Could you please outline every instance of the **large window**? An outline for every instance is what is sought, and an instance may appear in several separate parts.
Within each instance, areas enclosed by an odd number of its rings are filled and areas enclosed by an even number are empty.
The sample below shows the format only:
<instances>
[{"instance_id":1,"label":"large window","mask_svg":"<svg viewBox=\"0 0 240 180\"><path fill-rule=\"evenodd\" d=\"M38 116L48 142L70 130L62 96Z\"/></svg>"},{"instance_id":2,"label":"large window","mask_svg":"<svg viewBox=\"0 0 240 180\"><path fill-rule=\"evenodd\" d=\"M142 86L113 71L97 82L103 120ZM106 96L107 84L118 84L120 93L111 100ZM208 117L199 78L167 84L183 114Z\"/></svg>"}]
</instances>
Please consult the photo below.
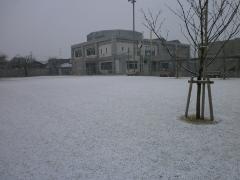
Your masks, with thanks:
<instances>
[{"instance_id":1,"label":"large window","mask_svg":"<svg viewBox=\"0 0 240 180\"><path fill-rule=\"evenodd\" d=\"M101 63L101 70L112 70L112 62L103 62L105 63Z\"/></svg>"},{"instance_id":2,"label":"large window","mask_svg":"<svg viewBox=\"0 0 240 180\"><path fill-rule=\"evenodd\" d=\"M77 57L82 57L82 49L75 49L74 51L74 55L77 59Z\"/></svg>"},{"instance_id":3,"label":"large window","mask_svg":"<svg viewBox=\"0 0 240 180\"><path fill-rule=\"evenodd\" d=\"M95 48L87 48L86 52L87 54L87 56L95 55Z\"/></svg>"},{"instance_id":4,"label":"large window","mask_svg":"<svg viewBox=\"0 0 240 180\"><path fill-rule=\"evenodd\" d=\"M137 61L128 61L127 64L127 69L137 69Z\"/></svg>"},{"instance_id":5,"label":"large window","mask_svg":"<svg viewBox=\"0 0 240 180\"><path fill-rule=\"evenodd\" d=\"M155 56L155 48L150 46L145 46L145 56L152 56L150 55ZM152 53L152 54L151 55L151 53Z\"/></svg>"},{"instance_id":6,"label":"large window","mask_svg":"<svg viewBox=\"0 0 240 180\"><path fill-rule=\"evenodd\" d=\"M169 63L165 62L166 63L160 63L160 68L166 70L169 68Z\"/></svg>"}]
</instances>

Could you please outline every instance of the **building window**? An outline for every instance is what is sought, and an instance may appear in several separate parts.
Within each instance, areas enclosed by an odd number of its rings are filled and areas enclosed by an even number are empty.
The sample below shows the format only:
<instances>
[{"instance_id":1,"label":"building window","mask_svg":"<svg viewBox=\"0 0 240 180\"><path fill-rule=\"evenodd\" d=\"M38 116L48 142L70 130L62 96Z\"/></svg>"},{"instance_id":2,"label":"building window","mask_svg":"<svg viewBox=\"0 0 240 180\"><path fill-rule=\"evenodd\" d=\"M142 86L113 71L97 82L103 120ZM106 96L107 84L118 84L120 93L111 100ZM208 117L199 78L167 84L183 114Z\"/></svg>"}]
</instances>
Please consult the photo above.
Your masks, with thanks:
<instances>
[{"instance_id":1,"label":"building window","mask_svg":"<svg viewBox=\"0 0 240 180\"><path fill-rule=\"evenodd\" d=\"M74 55L77 59L77 57L82 57L82 50L81 49L78 49L74 50Z\"/></svg>"},{"instance_id":2,"label":"building window","mask_svg":"<svg viewBox=\"0 0 240 180\"><path fill-rule=\"evenodd\" d=\"M164 69L165 70L169 68L169 63L165 62L167 63L160 63L160 69Z\"/></svg>"},{"instance_id":3,"label":"building window","mask_svg":"<svg viewBox=\"0 0 240 180\"><path fill-rule=\"evenodd\" d=\"M107 53L107 47L106 49L106 55Z\"/></svg>"},{"instance_id":4,"label":"building window","mask_svg":"<svg viewBox=\"0 0 240 180\"><path fill-rule=\"evenodd\" d=\"M102 49L100 50L101 52L101 56L102 54Z\"/></svg>"},{"instance_id":5,"label":"building window","mask_svg":"<svg viewBox=\"0 0 240 180\"><path fill-rule=\"evenodd\" d=\"M153 47L151 48L150 46L146 46L145 49L145 56L155 56L155 48Z\"/></svg>"},{"instance_id":6,"label":"building window","mask_svg":"<svg viewBox=\"0 0 240 180\"><path fill-rule=\"evenodd\" d=\"M137 61L128 61L127 63L127 67L128 71L130 69L137 69Z\"/></svg>"},{"instance_id":7,"label":"building window","mask_svg":"<svg viewBox=\"0 0 240 180\"><path fill-rule=\"evenodd\" d=\"M95 55L95 48L89 48L85 51L87 51L87 56Z\"/></svg>"},{"instance_id":8,"label":"building window","mask_svg":"<svg viewBox=\"0 0 240 180\"><path fill-rule=\"evenodd\" d=\"M112 62L103 62L105 63L101 63L101 70L112 70Z\"/></svg>"},{"instance_id":9,"label":"building window","mask_svg":"<svg viewBox=\"0 0 240 180\"><path fill-rule=\"evenodd\" d=\"M124 47L120 48L122 49L122 52L124 52Z\"/></svg>"}]
</instances>

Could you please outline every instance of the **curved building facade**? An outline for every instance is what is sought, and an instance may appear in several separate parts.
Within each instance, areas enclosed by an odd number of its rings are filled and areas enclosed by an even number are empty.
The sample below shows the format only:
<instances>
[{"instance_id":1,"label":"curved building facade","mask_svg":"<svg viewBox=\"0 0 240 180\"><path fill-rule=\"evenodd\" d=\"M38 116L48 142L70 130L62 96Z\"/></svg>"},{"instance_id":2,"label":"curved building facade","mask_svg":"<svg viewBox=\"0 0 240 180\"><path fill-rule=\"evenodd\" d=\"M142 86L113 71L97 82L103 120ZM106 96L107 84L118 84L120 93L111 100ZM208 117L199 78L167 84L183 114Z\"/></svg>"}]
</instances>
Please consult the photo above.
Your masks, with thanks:
<instances>
[{"instance_id":1,"label":"curved building facade","mask_svg":"<svg viewBox=\"0 0 240 180\"><path fill-rule=\"evenodd\" d=\"M87 41L82 43L76 44L71 46L72 66L73 74L85 75L98 74L126 74L130 72L133 72L137 74L148 75L152 75L152 70L161 69L161 65L160 60L168 60L171 58L166 54L166 49L162 47L160 40L155 40L143 39L143 34L139 32L134 33L130 30L122 30L118 29L116 30L105 30L101 31L93 32L87 35ZM179 41L174 42L172 41L168 43L170 47L174 52L181 48L184 57L189 58L190 53L188 45L181 44ZM164 67L174 68L172 62L167 65L164 61Z\"/></svg>"},{"instance_id":2,"label":"curved building facade","mask_svg":"<svg viewBox=\"0 0 240 180\"><path fill-rule=\"evenodd\" d=\"M101 31L93 32L87 35L87 41L97 41L105 39L111 39L113 38L118 39L133 40L134 37L136 40L140 40L143 39L143 34L139 32L137 32L133 33L133 31L127 30L105 30Z\"/></svg>"}]
</instances>

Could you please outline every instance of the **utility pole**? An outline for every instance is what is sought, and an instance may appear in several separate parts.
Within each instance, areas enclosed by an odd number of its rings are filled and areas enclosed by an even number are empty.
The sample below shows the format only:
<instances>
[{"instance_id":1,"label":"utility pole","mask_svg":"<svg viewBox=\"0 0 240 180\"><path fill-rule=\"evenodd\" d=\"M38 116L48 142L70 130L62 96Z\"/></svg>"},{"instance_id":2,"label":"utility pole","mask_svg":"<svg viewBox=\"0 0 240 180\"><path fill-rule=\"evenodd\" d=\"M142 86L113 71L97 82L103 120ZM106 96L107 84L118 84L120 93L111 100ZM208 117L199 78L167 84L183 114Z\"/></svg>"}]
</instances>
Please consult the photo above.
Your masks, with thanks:
<instances>
[{"instance_id":1,"label":"utility pole","mask_svg":"<svg viewBox=\"0 0 240 180\"><path fill-rule=\"evenodd\" d=\"M129 0L127 1L133 4L133 56L134 70L135 73L136 64L135 63L135 56L136 52L134 51L136 51L135 44L135 6L136 0Z\"/></svg>"},{"instance_id":2,"label":"utility pole","mask_svg":"<svg viewBox=\"0 0 240 180\"><path fill-rule=\"evenodd\" d=\"M149 68L150 72L149 75L152 75L152 29L150 32L150 55Z\"/></svg>"},{"instance_id":3,"label":"utility pole","mask_svg":"<svg viewBox=\"0 0 240 180\"><path fill-rule=\"evenodd\" d=\"M62 56L62 50L63 49L59 48L59 56L60 60Z\"/></svg>"}]
</instances>

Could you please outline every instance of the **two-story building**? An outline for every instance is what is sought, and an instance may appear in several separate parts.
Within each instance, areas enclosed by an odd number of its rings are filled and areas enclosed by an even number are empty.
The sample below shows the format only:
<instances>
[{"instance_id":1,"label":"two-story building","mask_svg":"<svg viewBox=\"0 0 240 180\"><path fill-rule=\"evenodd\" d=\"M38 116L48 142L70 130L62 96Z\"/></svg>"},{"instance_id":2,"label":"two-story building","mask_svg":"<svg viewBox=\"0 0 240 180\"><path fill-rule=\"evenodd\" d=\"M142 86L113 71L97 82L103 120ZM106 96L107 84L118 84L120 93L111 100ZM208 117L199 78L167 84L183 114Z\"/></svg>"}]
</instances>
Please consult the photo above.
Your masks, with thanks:
<instances>
[{"instance_id":1,"label":"two-story building","mask_svg":"<svg viewBox=\"0 0 240 180\"><path fill-rule=\"evenodd\" d=\"M210 75L213 74L218 74L219 72L219 76L226 77L240 77L240 38L236 38L236 39L229 40L228 42L222 41L218 41L214 43L209 45L207 61L207 64L211 64L207 67L207 70Z\"/></svg>"},{"instance_id":2,"label":"two-story building","mask_svg":"<svg viewBox=\"0 0 240 180\"><path fill-rule=\"evenodd\" d=\"M125 30L105 30L103 31L93 32L87 35L87 42L76 44L71 46L72 66L73 74L85 75L104 74L126 74L132 71L138 74L147 75L159 75L163 71L168 73L168 75L174 75L175 73L177 59L170 56L166 47L167 46L175 57L181 57L181 61L185 60L187 62L190 57L190 49L189 45L183 44L178 41L172 41L158 40L144 39L142 33L138 32L133 33L133 31ZM164 41L165 47L162 42L162 41Z\"/></svg>"}]
</instances>

